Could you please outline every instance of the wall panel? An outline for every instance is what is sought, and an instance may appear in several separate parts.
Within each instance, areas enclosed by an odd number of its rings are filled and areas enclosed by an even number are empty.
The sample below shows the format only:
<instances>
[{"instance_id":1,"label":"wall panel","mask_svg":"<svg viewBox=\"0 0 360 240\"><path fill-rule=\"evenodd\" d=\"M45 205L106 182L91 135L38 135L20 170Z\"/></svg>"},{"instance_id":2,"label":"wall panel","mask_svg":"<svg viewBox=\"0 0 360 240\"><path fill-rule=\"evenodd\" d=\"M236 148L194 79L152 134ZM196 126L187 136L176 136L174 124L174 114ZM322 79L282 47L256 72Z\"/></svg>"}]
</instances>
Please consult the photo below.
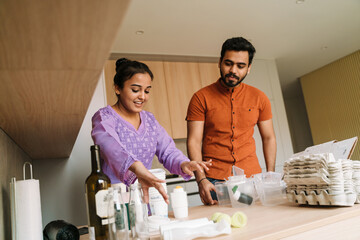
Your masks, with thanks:
<instances>
[{"instance_id":1,"label":"wall panel","mask_svg":"<svg viewBox=\"0 0 360 240\"><path fill-rule=\"evenodd\" d=\"M341 140L356 136L360 137L360 51L357 52L338 60L304 76L300 79L306 106L313 140L314 144L318 144L332 140ZM358 145L353 154L352 159L360 159L360 148Z\"/></svg>"}]
</instances>

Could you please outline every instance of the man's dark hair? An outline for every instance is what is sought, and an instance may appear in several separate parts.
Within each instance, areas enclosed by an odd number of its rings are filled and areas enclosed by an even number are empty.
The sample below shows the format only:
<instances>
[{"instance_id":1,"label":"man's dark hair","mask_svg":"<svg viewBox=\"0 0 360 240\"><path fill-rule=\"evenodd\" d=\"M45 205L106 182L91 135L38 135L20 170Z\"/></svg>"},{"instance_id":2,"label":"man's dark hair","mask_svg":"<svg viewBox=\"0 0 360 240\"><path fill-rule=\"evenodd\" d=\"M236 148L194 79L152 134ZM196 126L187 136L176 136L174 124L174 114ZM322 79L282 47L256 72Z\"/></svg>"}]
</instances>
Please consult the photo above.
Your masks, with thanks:
<instances>
[{"instance_id":1,"label":"man's dark hair","mask_svg":"<svg viewBox=\"0 0 360 240\"><path fill-rule=\"evenodd\" d=\"M244 38L240 37L235 37L233 38L228 39L222 44L221 56L220 60L222 61L226 51L247 51L249 55L249 66L252 62L253 58L256 51L254 47L249 41Z\"/></svg>"}]
</instances>

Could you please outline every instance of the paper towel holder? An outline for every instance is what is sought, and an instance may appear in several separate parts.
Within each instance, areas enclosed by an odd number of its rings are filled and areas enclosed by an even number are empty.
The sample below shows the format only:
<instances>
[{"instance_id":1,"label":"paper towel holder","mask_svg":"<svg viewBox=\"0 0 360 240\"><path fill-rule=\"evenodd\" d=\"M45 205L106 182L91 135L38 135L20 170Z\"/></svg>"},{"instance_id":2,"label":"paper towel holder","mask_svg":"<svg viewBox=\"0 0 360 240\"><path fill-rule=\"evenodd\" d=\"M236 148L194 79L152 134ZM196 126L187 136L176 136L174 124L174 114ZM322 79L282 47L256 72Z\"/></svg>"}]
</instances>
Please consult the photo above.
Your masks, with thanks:
<instances>
[{"instance_id":1,"label":"paper towel holder","mask_svg":"<svg viewBox=\"0 0 360 240\"><path fill-rule=\"evenodd\" d=\"M11 178L10 187L10 197L11 203L10 201L11 209L11 223L12 235L12 239L15 240L17 239L16 234L16 178L14 177ZM30 179L33 179L33 175L32 164L29 162L25 162L23 166L23 180L26 180L26 166L29 165L30 169Z\"/></svg>"},{"instance_id":2,"label":"paper towel holder","mask_svg":"<svg viewBox=\"0 0 360 240\"><path fill-rule=\"evenodd\" d=\"M33 179L33 175L32 164L29 162L25 162L23 166L23 180L26 180L26 166L29 165L30 167L30 179Z\"/></svg>"}]
</instances>

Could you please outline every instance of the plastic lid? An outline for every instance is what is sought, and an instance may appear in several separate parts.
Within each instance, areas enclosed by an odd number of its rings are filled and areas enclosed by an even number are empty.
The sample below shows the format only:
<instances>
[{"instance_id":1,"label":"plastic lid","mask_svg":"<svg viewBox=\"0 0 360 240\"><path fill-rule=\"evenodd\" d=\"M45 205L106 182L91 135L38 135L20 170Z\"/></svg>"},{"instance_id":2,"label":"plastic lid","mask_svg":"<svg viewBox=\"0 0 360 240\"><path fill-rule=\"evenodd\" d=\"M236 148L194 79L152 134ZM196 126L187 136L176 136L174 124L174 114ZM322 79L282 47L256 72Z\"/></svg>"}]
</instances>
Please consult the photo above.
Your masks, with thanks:
<instances>
[{"instance_id":1,"label":"plastic lid","mask_svg":"<svg viewBox=\"0 0 360 240\"><path fill-rule=\"evenodd\" d=\"M184 192L184 191L183 187L179 186L178 187L177 185L173 191L174 192Z\"/></svg>"}]
</instances>

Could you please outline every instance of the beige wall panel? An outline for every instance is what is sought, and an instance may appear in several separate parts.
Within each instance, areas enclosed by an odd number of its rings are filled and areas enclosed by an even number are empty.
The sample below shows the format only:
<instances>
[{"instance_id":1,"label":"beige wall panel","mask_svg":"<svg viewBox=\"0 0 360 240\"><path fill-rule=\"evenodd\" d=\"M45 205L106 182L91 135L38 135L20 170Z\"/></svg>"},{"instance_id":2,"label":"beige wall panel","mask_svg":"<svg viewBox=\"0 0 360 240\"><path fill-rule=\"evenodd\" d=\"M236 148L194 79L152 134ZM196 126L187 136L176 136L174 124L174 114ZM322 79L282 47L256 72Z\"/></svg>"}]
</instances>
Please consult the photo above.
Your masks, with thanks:
<instances>
[{"instance_id":1,"label":"beige wall panel","mask_svg":"<svg viewBox=\"0 0 360 240\"><path fill-rule=\"evenodd\" d=\"M215 82L219 79L220 75L220 70L218 66L218 63L199 63L199 69L201 82L201 86L204 87L209 85Z\"/></svg>"},{"instance_id":2,"label":"beige wall panel","mask_svg":"<svg viewBox=\"0 0 360 240\"><path fill-rule=\"evenodd\" d=\"M198 63L184 62L164 62L164 66L167 89L170 112L172 127L173 138L187 138L187 125L185 119L188 105L193 93L201 88L201 84Z\"/></svg>"},{"instance_id":3,"label":"beige wall panel","mask_svg":"<svg viewBox=\"0 0 360 240\"><path fill-rule=\"evenodd\" d=\"M356 136L360 137L360 50L354 53L302 77L301 80L307 111L314 144L317 144L336 139L341 140ZM352 159L360 159L360 148L358 145L353 154Z\"/></svg>"}]
</instances>

